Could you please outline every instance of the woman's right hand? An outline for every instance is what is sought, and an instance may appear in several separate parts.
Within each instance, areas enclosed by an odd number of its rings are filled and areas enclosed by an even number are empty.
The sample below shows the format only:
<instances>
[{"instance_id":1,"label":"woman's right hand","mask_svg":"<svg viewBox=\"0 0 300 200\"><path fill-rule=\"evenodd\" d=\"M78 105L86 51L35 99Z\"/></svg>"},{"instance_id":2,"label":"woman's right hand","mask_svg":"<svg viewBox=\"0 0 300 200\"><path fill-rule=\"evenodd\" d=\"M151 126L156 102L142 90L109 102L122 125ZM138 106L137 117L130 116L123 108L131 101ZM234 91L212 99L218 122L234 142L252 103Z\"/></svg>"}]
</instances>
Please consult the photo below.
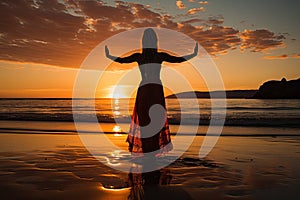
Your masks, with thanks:
<instances>
[{"instance_id":1,"label":"woman's right hand","mask_svg":"<svg viewBox=\"0 0 300 200\"><path fill-rule=\"evenodd\" d=\"M109 50L106 44L105 47L105 53L107 58L110 54L109 55Z\"/></svg>"}]
</instances>

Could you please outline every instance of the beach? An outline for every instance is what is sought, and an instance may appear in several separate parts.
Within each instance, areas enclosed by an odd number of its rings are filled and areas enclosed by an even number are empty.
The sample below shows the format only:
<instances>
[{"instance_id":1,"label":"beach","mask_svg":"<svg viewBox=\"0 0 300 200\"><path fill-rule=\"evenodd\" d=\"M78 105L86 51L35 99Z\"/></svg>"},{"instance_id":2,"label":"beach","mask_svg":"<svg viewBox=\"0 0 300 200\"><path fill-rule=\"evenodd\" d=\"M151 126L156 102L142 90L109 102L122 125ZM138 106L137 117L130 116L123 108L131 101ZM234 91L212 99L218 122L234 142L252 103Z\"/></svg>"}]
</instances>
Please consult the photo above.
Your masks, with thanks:
<instances>
[{"instance_id":1,"label":"beach","mask_svg":"<svg viewBox=\"0 0 300 200\"><path fill-rule=\"evenodd\" d=\"M212 112L211 102L215 100L216 106L221 99L198 99L198 105L193 104L194 100L183 99L183 106L179 105L176 99L167 99L167 108L172 141L175 148L166 154L152 161L153 166L158 166L162 163L167 162L163 167L146 173L142 173L145 167L139 160L131 156L126 141L127 134L134 101L126 99L77 99L75 107L70 99L0 99L0 170L1 198L8 199L126 199L134 200L139 199L250 199L299 199L298 189L300 185L300 129L299 124L300 104L299 100L268 100L246 99L227 99L227 107L217 106L213 109L217 115L212 118ZM216 139L217 143L205 157L199 157L199 152L205 141ZM211 125L211 120L216 119L226 110L225 125ZM191 123L200 118L199 124ZM117 148L108 146L108 141ZM214 130L222 130L221 134ZM98 119L98 123L91 120ZM200 108L200 114L196 112ZM76 118L74 123L74 113Z\"/></svg>"},{"instance_id":2,"label":"beach","mask_svg":"<svg viewBox=\"0 0 300 200\"><path fill-rule=\"evenodd\" d=\"M62 131L68 129L72 130L72 123L52 122L42 122L2 121L0 139L0 170L1 198L7 199L136 199L142 195L146 199L273 199L299 199L298 187L300 189L300 136L296 134L299 129L277 128L278 132L282 131L290 132L294 129L295 135L285 136L281 133L276 136L269 136L271 128L263 127L259 128L231 127L223 130L225 136L221 136L213 149L205 158L199 159L198 155L204 136L195 136L193 143L181 157L171 164L157 171L145 173L126 173L113 169L97 160L85 147L77 134L70 131ZM125 152L127 151L126 134L105 134L108 138ZM35 131L28 128L29 124L38 127L43 127L47 130ZM242 130L246 132L261 132L258 136L246 134L244 135L238 134ZM21 128L22 124L27 124L27 129ZM135 180L143 180L142 184ZM48 127L53 127L50 131Z\"/></svg>"}]
</instances>

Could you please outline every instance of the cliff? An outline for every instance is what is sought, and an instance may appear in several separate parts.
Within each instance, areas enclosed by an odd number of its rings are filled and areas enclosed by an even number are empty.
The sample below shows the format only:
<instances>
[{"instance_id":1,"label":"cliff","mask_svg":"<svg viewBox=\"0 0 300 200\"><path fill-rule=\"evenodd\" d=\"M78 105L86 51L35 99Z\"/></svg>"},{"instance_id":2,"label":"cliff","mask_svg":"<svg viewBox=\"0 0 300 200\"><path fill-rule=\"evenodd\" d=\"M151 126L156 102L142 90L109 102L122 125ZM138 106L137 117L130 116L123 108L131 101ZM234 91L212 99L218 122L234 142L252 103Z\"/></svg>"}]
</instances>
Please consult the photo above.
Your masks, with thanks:
<instances>
[{"instance_id":1,"label":"cliff","mask_svg":"<svg viewBox=\"0 0 300 200\"><path fill-rule=\"evenodd\" d=\"M296 80L292 80L288 81L284 78L280 81L273 80L263 83L260 87L258 91L253 97L253 98L264 99L300 99L300 78Z\"/></svg>"}]
</instances>

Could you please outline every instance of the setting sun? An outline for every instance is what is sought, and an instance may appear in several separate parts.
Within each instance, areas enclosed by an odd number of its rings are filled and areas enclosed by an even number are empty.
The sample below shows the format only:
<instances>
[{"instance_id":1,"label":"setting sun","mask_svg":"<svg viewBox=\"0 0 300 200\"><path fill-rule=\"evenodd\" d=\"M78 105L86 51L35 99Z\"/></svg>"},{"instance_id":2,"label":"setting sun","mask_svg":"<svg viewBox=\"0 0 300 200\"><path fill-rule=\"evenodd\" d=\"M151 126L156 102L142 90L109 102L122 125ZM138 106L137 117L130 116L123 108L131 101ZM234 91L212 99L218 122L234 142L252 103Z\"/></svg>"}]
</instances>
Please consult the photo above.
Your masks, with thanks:
<instances>
[{"instance_id":1,"label":"setting sun","mask_svg":"<svg viewBox=\"0 0 300 200\"><path fill-rule=\"evenodd\" d=\"M105 97L108 98L112 98L116 99L123 98L129 98L131 97L130 90L130 86L118 85L114 86L109 87L107 96Z\"/></svg>"}]
</instances>

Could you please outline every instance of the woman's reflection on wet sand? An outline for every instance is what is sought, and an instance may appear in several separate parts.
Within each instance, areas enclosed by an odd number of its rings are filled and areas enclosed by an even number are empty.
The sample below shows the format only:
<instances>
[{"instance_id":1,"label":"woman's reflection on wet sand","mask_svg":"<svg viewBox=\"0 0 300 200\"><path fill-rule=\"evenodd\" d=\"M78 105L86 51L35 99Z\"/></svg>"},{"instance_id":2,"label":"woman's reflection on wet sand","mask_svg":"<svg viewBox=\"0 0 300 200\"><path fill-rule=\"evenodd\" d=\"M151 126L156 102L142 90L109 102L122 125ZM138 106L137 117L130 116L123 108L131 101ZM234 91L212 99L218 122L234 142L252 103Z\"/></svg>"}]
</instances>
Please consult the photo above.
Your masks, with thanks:
<instances>
[{"instance_id":1,"label":"woman's reflection on wet sand","mask_svg":"<svg viewBox=\"0 0 300 200\"><path fill-rule=\"evenodd\" d=\"M182 189L176 188L170 186L172 178L170 169L166 168L145 173L141 173L144 166L140 165L133 164L130 171L128 175L128 183L131 188L130 193L127 200L150 200L157 199L155 200L162 199L180 199L182 200L187 199L187 200L192 198Z\"/></svg>"}]
</instances>

